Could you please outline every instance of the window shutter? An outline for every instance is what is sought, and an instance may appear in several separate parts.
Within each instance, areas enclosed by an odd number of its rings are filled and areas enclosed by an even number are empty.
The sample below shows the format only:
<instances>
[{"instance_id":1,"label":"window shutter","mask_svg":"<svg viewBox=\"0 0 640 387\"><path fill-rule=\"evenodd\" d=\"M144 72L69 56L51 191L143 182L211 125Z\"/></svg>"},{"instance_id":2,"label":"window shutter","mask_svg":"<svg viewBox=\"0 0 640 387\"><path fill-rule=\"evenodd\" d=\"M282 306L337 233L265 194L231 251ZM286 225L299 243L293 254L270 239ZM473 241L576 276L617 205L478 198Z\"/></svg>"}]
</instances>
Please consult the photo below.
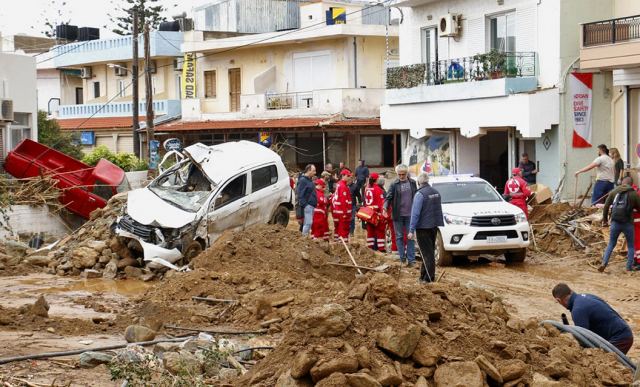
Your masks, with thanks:
<instances>
[{"instance_id":1,"label":"window shutter","mask_svg":"<svg viewBox=\"0 0 640 387\"><path fill-rule=\"evenodd\" d=\"M216 98L216 71L214 70L209 70L211 71L206 71L204 72L205 78L205 98Z\"/></svg>"},{"instance_id":2,"label":"window shutter","mask_svg":"<svg viewBox=\"0 0 640 387\"><path fill-rule=\"evenodd\" d=\"M536 40L537 10L535 6L534 7L518 8L516 10L516 50L519 52L535 52L537 48L536 45L537 38Z\"/></svg>"},{"instance_id":3,"label":"window shutter","mask_svg":"<svg viewBox=\"0 0 640 387\"><path fill-rule=\"evenodd\" d=\"M486 51L485 44L486 40L485 38L486 34L485 29L485 17L478 17L480 18L469 19L467 23L467 31L462 32L468 35L467 42L468 45L467 50L471 56L478 54L485 53Z\"/></svg>"}]
</instances>

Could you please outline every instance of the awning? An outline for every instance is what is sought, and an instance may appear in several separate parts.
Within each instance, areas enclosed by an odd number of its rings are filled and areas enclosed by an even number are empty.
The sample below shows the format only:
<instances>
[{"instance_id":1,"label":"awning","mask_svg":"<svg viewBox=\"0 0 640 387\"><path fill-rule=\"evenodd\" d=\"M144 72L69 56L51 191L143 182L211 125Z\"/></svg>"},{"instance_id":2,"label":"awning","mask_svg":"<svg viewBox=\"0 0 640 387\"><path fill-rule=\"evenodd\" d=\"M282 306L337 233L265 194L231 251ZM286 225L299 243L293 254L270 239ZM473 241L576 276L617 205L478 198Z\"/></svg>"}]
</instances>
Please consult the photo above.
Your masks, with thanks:
<instances>
[{"instance_id":1,"label":"awning","mask_svg":"<svg viewBox=\"0 0 640 387\"><path fill-rule=\"evenodd\" d=\"M95 118L88 118L58 119L57 121L62 130L73 130L102 129L132 128L132 117L97 117ZM138 118L139 122L144 122L145 118L143 115Z\"/></svg>"},{"instance_id":2,"label":"awning","mask_svg":"<svg viewBox=\"0 0 640 387\"><path fill-rule=\"evenodd\" d=\"M314 128L318 129L335 130L359 128L364 129L380 129L380 122L379 118L364 119L345 119L326 117L316 117L312 118L292 118L270 119L232 120L221 120L190 121L180 120L156 126L156 131L169 132L202 131L221 131L235 129L241 130L244 129L257 131L268 129L292 130L299 129L310 129Z\"/></svg>"}]
</instances>

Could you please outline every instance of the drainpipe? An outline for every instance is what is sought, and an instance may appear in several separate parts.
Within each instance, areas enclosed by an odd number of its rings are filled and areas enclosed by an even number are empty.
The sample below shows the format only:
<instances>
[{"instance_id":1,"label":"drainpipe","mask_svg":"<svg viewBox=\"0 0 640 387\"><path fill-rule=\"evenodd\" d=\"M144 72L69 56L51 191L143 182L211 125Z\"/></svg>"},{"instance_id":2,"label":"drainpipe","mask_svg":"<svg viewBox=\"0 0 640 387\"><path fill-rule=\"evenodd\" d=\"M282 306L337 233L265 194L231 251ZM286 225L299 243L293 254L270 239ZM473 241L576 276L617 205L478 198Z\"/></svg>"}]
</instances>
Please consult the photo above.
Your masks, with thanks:
<instances>
[{"instance_id":1,"label":"drainpipe","mask_svg":"<svg viewBox=\"0 0 640 387\"><path fill-rule=\"evenodd\" d=\"M322 133L323 153L323 165L322 167L324 171L324 169L327 163L326 158L326 132L323 131Z\"/></svg>"},{"instance_id":2,"label":"drainpipe","mask_svg":"<svg viewBox=\"0 0 640 387\"><path fill-rule=\"evenodd\" d=\"M630 147L632 146L631 142L630 129L631 125L630 121L631 117L629 113L630 101L631 103L630 99L629 86L624 86L625 102L623 108L625 118L624 123L625 139L626 143L625 150L625 159L627 160L627 164L630 169L631 166L631 156Z\"/></svg>"},{"instance_id":3,"label":"drainpipe","mask_svg":"<svg viewBox=\"0 0 640 387\"><path fill-rule=\"evenodd\" d=\"M354 81L355 87L357 90L358 86L358 72L357 67L358 63L357 58L357 38L353 37L354 58Z\"/></svg>"}]
</instances>

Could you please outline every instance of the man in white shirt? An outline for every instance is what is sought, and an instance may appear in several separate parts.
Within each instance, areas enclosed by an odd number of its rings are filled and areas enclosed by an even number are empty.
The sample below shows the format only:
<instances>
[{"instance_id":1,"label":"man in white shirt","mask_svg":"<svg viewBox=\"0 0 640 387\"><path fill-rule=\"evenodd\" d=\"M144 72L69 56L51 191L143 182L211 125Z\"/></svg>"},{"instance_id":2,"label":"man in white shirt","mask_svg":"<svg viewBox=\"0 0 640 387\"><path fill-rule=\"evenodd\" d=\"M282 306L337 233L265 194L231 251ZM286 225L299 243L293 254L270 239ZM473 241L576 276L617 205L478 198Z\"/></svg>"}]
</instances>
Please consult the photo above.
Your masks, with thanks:
<instances>
[{"instance_id":1,"label":"man in white shirt","mask_svg":"<svg viewBox=\"0 0 640 387\"><path fill-rule=\"evenodd\" d=\"M576 177L581 173L586 172L596 167L596 182L594 186L591 201L593 206L599 203L604 203L607 194L614 188L615 174L615 164L613 160L609 155L609 151L605 144L598 145L598 157L594 159L594 161L585 167L575 172Z\"/></svg>"}]
</instances>

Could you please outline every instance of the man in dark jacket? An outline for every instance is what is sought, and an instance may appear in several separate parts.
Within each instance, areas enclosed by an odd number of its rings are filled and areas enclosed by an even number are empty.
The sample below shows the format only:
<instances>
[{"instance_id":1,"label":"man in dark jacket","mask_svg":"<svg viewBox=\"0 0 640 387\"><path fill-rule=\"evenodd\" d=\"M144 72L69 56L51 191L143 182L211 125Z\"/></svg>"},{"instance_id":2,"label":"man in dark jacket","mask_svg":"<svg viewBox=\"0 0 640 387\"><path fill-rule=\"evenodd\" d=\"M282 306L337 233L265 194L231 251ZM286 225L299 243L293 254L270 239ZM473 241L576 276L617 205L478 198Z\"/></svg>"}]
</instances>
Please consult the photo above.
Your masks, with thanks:
<instances>
[{"instance_id":1,"label":"man in dark jacket","mask_svg":"<svg viewBox=\"0 0 640 387\"><path fill-rule=\"evenodd\" d=\"M622 181L622 184L609 193L603 208L603 226L606 226L609 219L609 211L611 208L611 221L609 242L604 254L602 263L598 270L603 273L607 265L611 254L617 243L618 238L621 232L625 235L628 250L626 268L627 271L637 270L634 260L635 251L634 238L633 209L640 211L640 197L635 190L631 187L632 181L631 177L626 176Z\"/></svg>"},{"instance_id":2,"label":"man in dark jacket","mask_svg":"<svg viewBox=\"0 0 640 387\"><path fill-rule=\"evenodd\" d=\"M426 283L435 281L435 246L438 228L444 226L440 193L428 184L429 177L425 172L418 176L418 184L420 188L415 195L412 206L411 216L408 239L412 239L416 236L423 262L421 269L420 281Z\"/></svg>"},{"instance_id":3,"label":"man in dark jacket","mask_svg":"<svg viewBox=\"0 0 640 387\"><path fill-rule=\"evenodd\" d=\"M580 294L574 293L565 283L559 283L552 289L552 294L556 301L569 310L571 313L574 324L589 330L597 334L617 348L626 355L633 343L633 334L629 326L620 315L603 300L595 295L587 294Z\"/></svg>"},{"instance_id":4,"label":"man in dark jacket","mask_svg":"<svg viewBox=\"0 0 640 387\"><path fill-rule=\"evenodd\" d=\"M312 164L308 164L305 168L304 174L299 178L298 182L296 195L300 206L303 209L304 217L302 232L303 235L309 235L312 224L314 210L317 204L317 200L315 186L312 181L312 177L315 176L316 170L315 166Z\"/></svg>"},{"instance_id":5,"label":"man in dark jacket","mask_svg":"<svg viewBox=\"0 0 640 387\"><path fill-rule=\"evenodd\" d=\"M529 157L527 153L523 153L520 161L517 167L521 170L523 179L530 185L536 184L536 176L538 172L535 163L529 160Z\"/></svg>"},{"instance_id":6,"label":"man in dark jacket","mask_svg":"<svg viewBox=\"0 0 640 387\"><path fill-rule=\"evenodd\" d=\"M417 189L416 182L408 177L408 166L401 164L395 167L398 178L391 185L387 193L384 206L383 216L387 217L387 209L392 208L392 219L394 227L397 247L401 263L407 262L409 267L415 265L415 248L413 239L407 239L406 247L404 241L409 231L412 203Z\"/></svg>"}]
</instances>

